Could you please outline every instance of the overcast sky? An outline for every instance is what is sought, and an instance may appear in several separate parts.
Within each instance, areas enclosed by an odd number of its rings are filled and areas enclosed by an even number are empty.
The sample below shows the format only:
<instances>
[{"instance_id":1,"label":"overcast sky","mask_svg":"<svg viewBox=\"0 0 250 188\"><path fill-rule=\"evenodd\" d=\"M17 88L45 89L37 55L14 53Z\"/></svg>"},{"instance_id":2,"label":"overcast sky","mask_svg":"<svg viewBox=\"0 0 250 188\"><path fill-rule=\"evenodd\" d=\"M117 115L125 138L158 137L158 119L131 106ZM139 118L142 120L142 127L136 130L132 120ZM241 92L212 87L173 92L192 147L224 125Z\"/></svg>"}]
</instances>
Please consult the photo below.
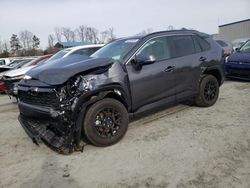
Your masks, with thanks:
<instances>
[{"instance_id":1,"label":"overcast sky","mask_svg":"<svg viewBox=\"0 0 250 188\"><path fill-rule=\"evenodd\" d=\"M250 18L250 0L0 0L0 5L1 9L0 14L0 39L9 41L10 36L14 33L18 35L21 30L28 30L35 34L41 39L42 47L46 47L48 34L53 33L55 27L68 27L75 28L80 25L89 25L95 27L101 31L114 26L115 36L120 37L133 35L147 28L151 28L155 31L161 30L165 30L169 25L173 25L177 29L183 27L196 29L210 34L217 33L219 25Z\"/></svg>"}]
</instances>

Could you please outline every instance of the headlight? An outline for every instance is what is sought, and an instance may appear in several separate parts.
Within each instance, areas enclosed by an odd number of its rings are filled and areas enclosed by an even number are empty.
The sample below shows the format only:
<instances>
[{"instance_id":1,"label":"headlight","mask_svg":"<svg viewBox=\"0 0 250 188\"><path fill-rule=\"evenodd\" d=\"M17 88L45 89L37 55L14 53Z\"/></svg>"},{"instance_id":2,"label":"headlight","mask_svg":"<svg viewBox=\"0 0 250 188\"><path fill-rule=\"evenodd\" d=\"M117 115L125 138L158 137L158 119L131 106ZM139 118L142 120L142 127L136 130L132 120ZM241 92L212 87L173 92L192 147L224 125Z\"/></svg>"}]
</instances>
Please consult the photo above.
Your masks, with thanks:
<instances>
[{"instance_id":1,"label":"headlight","mask_svg":"<svg viewBox=\"0 0 250 188\"><path fill-rule=\"evenodd\" d=\"M19 80L23 79L25 75L21 75L19 76L8 78L10 80Z\"/></svg>"},{"instance_id":2,"label":"headlight","mask_svg":"<svg viewBox=\"0 0 250 188\"><path fill-rule=\"evenodd\" d=\"M92 89L94 80L95 80L95 75L88 75L80 77L82 78L79 86L79 90L83 91L90 90Z\"/></svg>"},{"instance_id":3,"label":"headlight","mask_svg":"<svg viewBox=\"0 0 250 188\"><path fill-rule=\"evenodd\" d=\"M23 79L26 80L28 80L32 78L32 77L28 75L24 75Z\"/></svg>"}]
</instances>

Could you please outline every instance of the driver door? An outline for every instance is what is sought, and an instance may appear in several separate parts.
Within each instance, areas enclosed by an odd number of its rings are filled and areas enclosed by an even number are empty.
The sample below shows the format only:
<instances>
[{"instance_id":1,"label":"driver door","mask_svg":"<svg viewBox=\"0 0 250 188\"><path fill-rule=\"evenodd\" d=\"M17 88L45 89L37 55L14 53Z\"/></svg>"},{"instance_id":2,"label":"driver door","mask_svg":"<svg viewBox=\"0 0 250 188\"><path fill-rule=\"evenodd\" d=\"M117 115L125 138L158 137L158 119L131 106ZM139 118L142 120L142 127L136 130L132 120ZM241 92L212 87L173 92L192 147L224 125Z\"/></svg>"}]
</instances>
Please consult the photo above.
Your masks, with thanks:
<instances>
[{"instance_id":1,"label":"driver door","mask_svg":"<svg viewBox=\"0 0 250 188\"><path fill-rule=\"evenodd\" d=\"M133 104L133 110L135 111L142 107L153 103L159 101L163 98L166 103L166 100L173 102L175 101L176 85L175 81L176 79L176 75L174 65L171 61L170 57L170 53L167 42L167 37L160 37L155 38L151 39L144 43L137 53L134 55L134 60L136 56L154 56L156 61L154 63L142 66L141 70L136 70L133 63L129 62L126 66L130 83L130 86Z\"/></svg>"}]
</instances>

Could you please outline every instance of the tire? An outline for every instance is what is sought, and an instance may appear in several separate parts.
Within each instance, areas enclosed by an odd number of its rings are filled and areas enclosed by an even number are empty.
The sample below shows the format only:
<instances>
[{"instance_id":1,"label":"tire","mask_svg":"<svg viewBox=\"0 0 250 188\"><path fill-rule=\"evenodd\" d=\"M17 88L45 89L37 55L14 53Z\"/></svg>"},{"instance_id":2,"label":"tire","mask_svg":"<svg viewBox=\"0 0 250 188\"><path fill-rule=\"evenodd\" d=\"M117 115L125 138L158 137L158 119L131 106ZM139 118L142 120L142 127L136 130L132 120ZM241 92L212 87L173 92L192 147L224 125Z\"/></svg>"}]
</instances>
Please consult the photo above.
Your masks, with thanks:
<instances>
[{"instance_id":1,"label":"tire","mask_svg":"<svg viewBox=\"0 0 250 188\"><path fill-rule=\"evenodd\" d=\"M212 75L206 75L202 78L199 89L199 94L195 99L195 103L197 106L204 107L208 107L213 105L217 101L219 94L219 84L216 78Z\"/></svg>"},{"instance_id":2,"label":"tire","mask_svg":"<svg viewBox=\"0 0 250 188\"><path fill-rule=\"evenodd\" d=\"M83 127L86 138L94 145L99 147L103 147L112 145L116 143L123 138L126 132L128 127L129 119L128 113L124 105L118 101L114 99L109 98L105 98L93 104L88 110L85 117Z\"/></svg>"}]
</instances>

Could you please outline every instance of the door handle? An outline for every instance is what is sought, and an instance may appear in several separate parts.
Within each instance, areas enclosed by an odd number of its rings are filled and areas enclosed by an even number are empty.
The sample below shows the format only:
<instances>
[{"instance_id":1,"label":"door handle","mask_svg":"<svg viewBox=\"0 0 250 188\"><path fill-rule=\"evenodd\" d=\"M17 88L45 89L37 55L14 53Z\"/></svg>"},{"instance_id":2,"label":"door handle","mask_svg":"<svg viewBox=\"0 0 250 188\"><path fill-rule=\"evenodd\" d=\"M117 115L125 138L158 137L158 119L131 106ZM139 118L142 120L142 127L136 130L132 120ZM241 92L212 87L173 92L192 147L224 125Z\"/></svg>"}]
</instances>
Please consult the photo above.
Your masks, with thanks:
<instances>
[{"instance_id":1,"label":"door handle","mask_svg":"<svg viewBox=\"0 0 250 188\"><path fill-rule=\"evenodd\" d=\"M169 66L163 71L168 72L173 72L175 70L175 66Z\"/></svg>"},{"instance_id":2,"label":"door handle","mask_svg":"<svg viewBox=\"0 0 250 188\"><path fill-rule=\"evenodd\" d=\"M203 62L207 60L207 58L202 56L199 58L200 59L198 60Z\"/></svg>"}]
</instances>

